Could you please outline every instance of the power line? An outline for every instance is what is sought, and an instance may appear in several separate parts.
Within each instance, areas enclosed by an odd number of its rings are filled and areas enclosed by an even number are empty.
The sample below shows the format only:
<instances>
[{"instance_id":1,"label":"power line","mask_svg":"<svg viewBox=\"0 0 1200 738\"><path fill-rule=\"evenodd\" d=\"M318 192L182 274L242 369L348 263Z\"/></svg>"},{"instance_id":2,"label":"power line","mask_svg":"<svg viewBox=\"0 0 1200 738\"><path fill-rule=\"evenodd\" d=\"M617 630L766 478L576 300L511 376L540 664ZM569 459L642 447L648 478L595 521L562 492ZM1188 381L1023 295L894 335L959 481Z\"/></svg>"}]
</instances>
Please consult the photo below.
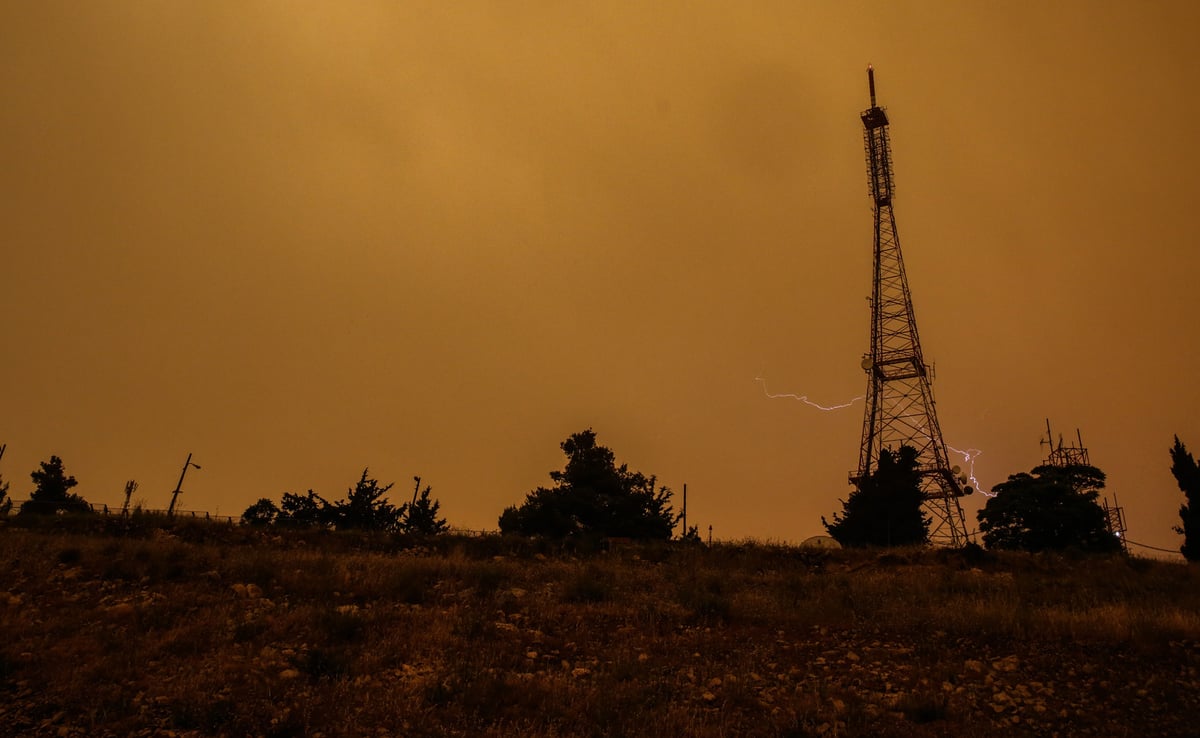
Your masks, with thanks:
<instances>
[{"instance_id":1,"label":"power line","mask_svg":"<svg viewBox=\"0 0 1200 738\"><path fill-rule=\"evenodd\" d=\"M1125 538L1126 543L1144 548L1167 553L1172 553L1178 555L1182 555L1178 549L1167 549L1144 544Z\"/></svg>"}]
</instances>

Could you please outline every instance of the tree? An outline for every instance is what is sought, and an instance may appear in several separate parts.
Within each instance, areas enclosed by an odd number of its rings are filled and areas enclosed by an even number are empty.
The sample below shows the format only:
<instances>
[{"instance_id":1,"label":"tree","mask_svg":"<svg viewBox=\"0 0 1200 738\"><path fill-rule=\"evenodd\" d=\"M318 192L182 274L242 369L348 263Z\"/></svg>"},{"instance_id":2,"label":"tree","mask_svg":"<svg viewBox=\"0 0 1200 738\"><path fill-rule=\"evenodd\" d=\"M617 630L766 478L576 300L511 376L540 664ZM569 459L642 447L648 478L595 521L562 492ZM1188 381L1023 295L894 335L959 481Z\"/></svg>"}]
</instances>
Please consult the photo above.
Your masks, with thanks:
<instances>
[{"instance_id":1,"label":"tree","mask_svg":"<svg viewBox=\"0 0 1200 738\"><path fill-rule=\"evenodd\" d=\"M436 500L431 499L431 488L428 484L419 495L415 495L412 502L404 506L406 513L403 521L402 528L405 532L420 535L435 535L445 532L449 527L446 520L438 517L440 503ZM421 480L417 476L416 481L418 488Z\"/></svg>"},{"instance_id":2,"label":"tree","mask_svg":"<svg viewBox=\"0 0 1200 738\"><path fill-rule=\"evenodd\" d=\"M1200 468L1189 451L1176 435L1174 445L1170 452L1172 461L1171 471L1185 497L1185 501L1180 508L1181 526L1175 526L1172 530L1183 535L1185 540L1179 550L1189 562L1200 561Z\"/></svg>"},{"instance_id":3,"label":"tree","mask_svg":"<svg viewBox=\"0 0 1200 738\"><path fill-rule=\"evenodd\" d=\"M822 522L830 536L846 547L923 545L928 539L929 518L924 515L922 508L924 497L920 487L920 475L918 469L918 453L915 448L905 445L897 453L887 448L881 451L876 471L859 481L858 486L843 503L842 515L835 513L832 524L822 517Z\"/></svg>"},{"instance_id":4,"label":"tree","mask_svg":"<svg viewBox=\"0 0 1200 738\"><path fill-rule=\"evenodd\" d=\"M1067 466L1043 465L1034 468L1031 472L1013 475L993 488L994 495L978 513L984 544L989 548L1033 551L1056 550L1071 548L1094 552L1110 552L1119 550L1121 542L1109 531L1104 510L1096 501L1105 484L1105 474L1091 465L1076 464Z\"/></svg>"},{"instance_id":5,"label":"tree","mask_svg":"<svg viewBox=\"0 0 1200 738\"><path fill-rule=\"evenodd\" d=\"M364 469L359 482L349 490L346 500L335 502L332 507L333 524L340 529L349 529L387 531L398 529L407 504L397 508L387 501L385 495L394 485L381 486L377 480L368 478L369 469Z\"/></svg>"},{"instance_id":6,"label":"tree","mask_svg":"<svg viewBox=\"0 0 1200 738\"><path fill-rule=\"evenodd\" d=\"M8 497L9 483L5 482L0 477L0 518L7 516L11 510L12 506L12 500Z\"/></svg>"},{"instance_id":7,"label":"tree","mask_svg":"<svg viewBox=\"0 0 1200 738\"><path fill-rule=\"evenodd\" d=\"M594 431L589 429L571 435L559 446L568 457L564 470L550 472L554 487L539 487L527 494L524 504L506 508L499 519L500 532L530 536L537 535L560 539L583 536L670 540L677 517L670 506L671 492L666 486L655 490L656 478L628 470L627 465L616 466L614 453L606 447L597 444Z\"/></svg>"},{"instance_id":8,"label":"tree","mask_svg":"<svg viewBox=\"0 0 1200 738\"><path fill-rule=\"evenodd\" d=\"M277 524L289 527L323 527L329 525L331 518L331 506L326 500L310 489L305 496L292 493L284 493L281 499L278 515L275 520Z\"/></svg>"},{"instance_id":9,"label":"tree","mask_svg":"<svg viewBox=\"0 0 1200 738\"><path fill-rule=\"evenodd\" d=\"M273 524L279 516L280 512L279 507L271 500L267 498L261 498L256 502L248 507L242 515L241 519L243 524L259 527Z\"/></svg>"},{"instance_id":10,"label":"tree","mask_svg":"<svg viewBox=\"0 0 1200 738\"><path fill-rule=\"evenodd\" d=\"M39 469L30 474L35 486L29 500L22 504L20 510L20 514L54 514L58 512L90 512L91 508L84 499L69 491L79 483L75 478L65 474L62 460L56 456L52 456L48 462L40 462Z\"/></svg>"}]
</instances>

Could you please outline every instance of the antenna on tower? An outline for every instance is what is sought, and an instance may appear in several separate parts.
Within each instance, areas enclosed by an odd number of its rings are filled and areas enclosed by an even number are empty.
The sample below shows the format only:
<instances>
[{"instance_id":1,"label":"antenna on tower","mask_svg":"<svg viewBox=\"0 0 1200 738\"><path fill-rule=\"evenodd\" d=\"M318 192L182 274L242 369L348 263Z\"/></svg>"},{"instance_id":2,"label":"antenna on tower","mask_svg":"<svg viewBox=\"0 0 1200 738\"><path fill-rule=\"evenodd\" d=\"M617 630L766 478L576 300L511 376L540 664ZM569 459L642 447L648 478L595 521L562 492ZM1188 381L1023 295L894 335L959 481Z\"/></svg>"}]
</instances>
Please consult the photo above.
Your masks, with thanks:
<instances>
[{"instance_id":1,"label":"antenna on tower","mask_svg":"<svg viewBox=\"0 0 1200 738\"><path fill-rule=\"evenodd\" d=\"M905 444L917 450L923 508L931 519L930 542L962 547L969 539L963 511L958 498L973 491L950 464L934 406L931 369L923 357L893 211L893 177L888 116L876 103L873 66L867 66L871 108L861 113L874 218L873 292L870 299L871 319L870 350L861 363L868 379L859 466L849 480L857 486L877 470L881 453L886 449L897 451Z\"/></svg>"}]
</instances>

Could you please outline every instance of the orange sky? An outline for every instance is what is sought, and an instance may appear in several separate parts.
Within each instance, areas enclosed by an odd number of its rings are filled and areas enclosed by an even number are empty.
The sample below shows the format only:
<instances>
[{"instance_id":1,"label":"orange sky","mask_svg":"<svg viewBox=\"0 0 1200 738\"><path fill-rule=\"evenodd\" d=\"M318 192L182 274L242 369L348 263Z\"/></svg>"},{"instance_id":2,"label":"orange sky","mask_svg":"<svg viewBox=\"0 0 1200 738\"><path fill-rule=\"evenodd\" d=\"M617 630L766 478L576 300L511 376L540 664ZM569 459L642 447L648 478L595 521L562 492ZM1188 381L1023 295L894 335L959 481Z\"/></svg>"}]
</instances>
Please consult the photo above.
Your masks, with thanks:
<instances>
[{"instance_id":1,"label":"orange sky","mask_svg":"<svg viewBox=\"0 0 1200 738\"><path fill-rule=\"evenodd\" d=\"M864 66L875 63L880 102L891 116L897 187L895 210L926 357L934 362L940 423L950 445L984 449L975 472L988 487L1039 463L1046 416L1065 434L1077 428L1125 507L1130 539L1175 549L1179 502L1167 452L1175 433L1200 453L1198 307L1196 94L1198 13L1189 2L921 3L458 3L125 2L4 4L0 9L0 264L0 442L9 444L0 471L21 501L37 462L59 454L87 500L120 504L125 479L138 479L146 507L165 507L188 452L204 467L189 474L181 507L237 515L256 498L309 489L337 498L366 467L406 498L414 474L430 483L452 525L493 529L498 514L562 465L561 440L590 425L621 460L689 494L689 518L718 537L796 541L821 532L857 463L862 404L832 414L765 396L754 378L765 372L771 390L831 404L862 394L867 380L859 365L868 343L871 218L858 113L868 105Z\"/></svg>"}]
</instances>

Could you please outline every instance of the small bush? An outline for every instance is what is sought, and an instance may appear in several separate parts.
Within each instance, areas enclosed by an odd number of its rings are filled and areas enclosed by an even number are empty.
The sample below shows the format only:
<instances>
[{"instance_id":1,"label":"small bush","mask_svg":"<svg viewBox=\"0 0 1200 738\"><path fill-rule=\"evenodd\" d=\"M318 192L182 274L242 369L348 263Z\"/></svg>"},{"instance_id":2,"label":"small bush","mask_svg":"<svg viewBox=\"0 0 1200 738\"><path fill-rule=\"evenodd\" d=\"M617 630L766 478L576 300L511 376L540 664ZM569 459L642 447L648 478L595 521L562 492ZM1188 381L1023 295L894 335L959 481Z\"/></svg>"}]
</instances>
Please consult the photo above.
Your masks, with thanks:
<instances>
[{"instance_id":1,"label":"small bush","mask_svg":"<svg viewBox=\"0 0 1200 738\"><path fill-rule=\"evenodd\" d=\"M314 648L307 652L301 660L300 669L314 679L335 679L342 678L350 674L354 656L344 647L338 648Z\"/></svg>"},{"instance_id":2,"label":"small bush","mask_svg":"<svg viewBox=\"0 0 1200 738\"><path fill-rule=\"evenodd\" d=\"M57 557L58 563L69 566L79 563L82 558L82 551L77 547L69 547L60 551Z\"/></svg>"},{"instance_id":3,"label":"small bush","mask_svg":"<svg viewBox=\"0 0 1200 738\"><path fill-rule=\"evenodd\" d=\"M612 598L615 590L615 579L612 572L593 565L578 571L566 583L563 594L563 598L566 602L583 603L591 603L607 601Z\"/></svg>"}]
</instances>

